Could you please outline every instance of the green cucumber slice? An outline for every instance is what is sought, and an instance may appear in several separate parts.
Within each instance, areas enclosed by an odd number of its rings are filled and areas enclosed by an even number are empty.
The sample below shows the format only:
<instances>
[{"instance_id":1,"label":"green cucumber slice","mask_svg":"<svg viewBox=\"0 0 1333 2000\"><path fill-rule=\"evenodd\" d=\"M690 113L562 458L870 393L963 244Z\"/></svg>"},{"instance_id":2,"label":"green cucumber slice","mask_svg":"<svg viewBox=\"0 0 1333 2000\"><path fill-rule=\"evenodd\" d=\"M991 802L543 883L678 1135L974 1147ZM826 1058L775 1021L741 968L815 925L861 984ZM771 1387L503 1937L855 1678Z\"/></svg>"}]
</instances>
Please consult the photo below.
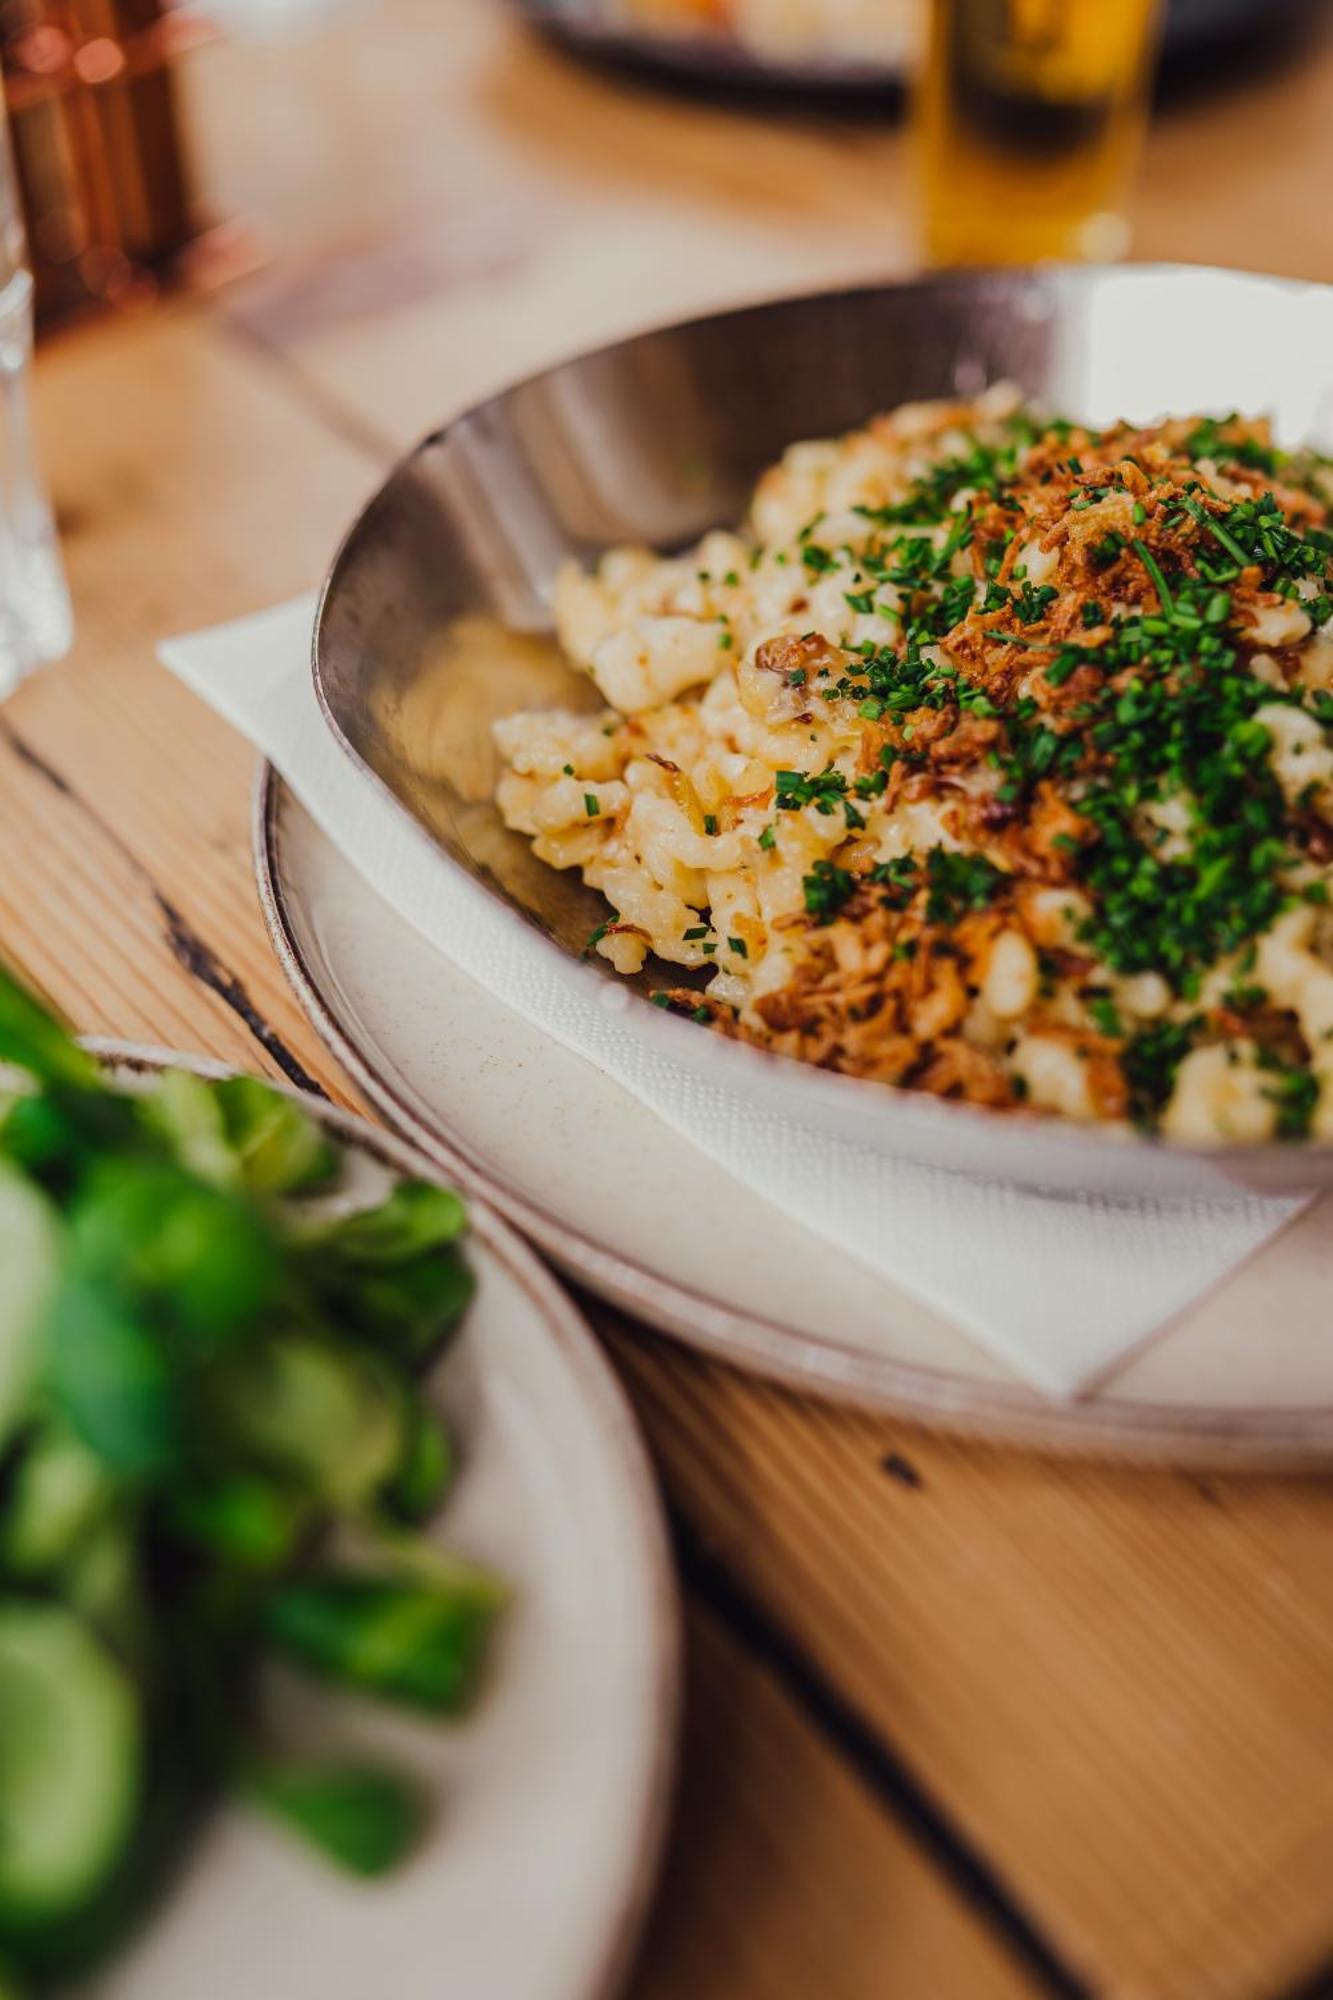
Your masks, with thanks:
<instances>
[{"instance_id":1,"label":"green cucumber slice","mask_svg":"<svg viewBox=\"0 0 1333 2000\"><path fill-rule=\"evenodd\" d=\"M116 1863L135 1826L141 1787L142 1745L140 1709L130 1679L78 1619L57 1603L11 1600L0 1605L0 1934L15 1938L82 1906Z\"/></svg>"},{"instance_id":2,"label":"green cucumber slice","mask_svg":"<svg viewBox=\"0 0 1333 2000\"><path fill-rule=\"evenodd\" d=\"M52 1575L78 1547L101 1514L107 1510L116 1490L102 1462L71 1432L49 1422L25 1451L9 1477L7 1504L0 1512L0 1565L14 1575L31 1578Z\"/></svg>"},{"instance_id":3,"label":"green cucumber slice","mask_svg":"<svg viewBox=\"0 0 1333 2000\"><path fill-rule=\"evenodd\" d=\"M60 1255L60 1226L56 1213L38 1189L0 1160L0 1443L5 1437L29 1386L39 1323L55 1287Z\"/></svg>"}]
</instances>

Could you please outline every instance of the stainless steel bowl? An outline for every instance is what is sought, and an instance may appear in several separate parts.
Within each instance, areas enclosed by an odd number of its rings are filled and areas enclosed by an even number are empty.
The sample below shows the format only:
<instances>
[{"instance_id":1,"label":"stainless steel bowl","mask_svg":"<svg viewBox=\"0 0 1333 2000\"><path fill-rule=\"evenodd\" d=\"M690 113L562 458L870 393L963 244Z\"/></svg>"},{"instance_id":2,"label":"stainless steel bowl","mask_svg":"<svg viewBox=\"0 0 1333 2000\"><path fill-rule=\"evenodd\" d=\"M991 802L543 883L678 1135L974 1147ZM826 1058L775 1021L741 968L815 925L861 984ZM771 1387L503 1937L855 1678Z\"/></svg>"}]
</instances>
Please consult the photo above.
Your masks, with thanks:
<instances>
[{"instance_id":1,"label":"stainless steel bowl","mask_svg":"<svg viewBox=\"0 0 1333 2000\"><path fill-rule=\"evenodd\" d=\"M837 433L904 399L973 392L994 379L1013 379L1054 407L1095 423L1197 410L1270 411L1281 438L1333 445L1333 289L1190 267L1052 268L1031 272L962 273L866 290L786 300L646 334L555 367L455 419L406 458L356 522L336 558L318 610L314 667L320 702L344 747L435 840L443 854L539 932L581 980L618 979L607 967L579 963L587 935L606 913L600 896L534 860L525 841L505 830L492 803L491 720L525 706L601 703L588 683L564 665L550 638L550 589L560 560L635 539L670 549L742 514L755 476L795 438ZM639 1027L683 1063L809 1123L897 1156L1050 1188L1185 1197L1256 1186L1292 1189L1333 1184L1333 1146L1282 1146L1204 1151L1022 1115L999 1115L825 1072L721 1040L646 1004L661 968L635 981Z\"/></svg>"}]
</instances>

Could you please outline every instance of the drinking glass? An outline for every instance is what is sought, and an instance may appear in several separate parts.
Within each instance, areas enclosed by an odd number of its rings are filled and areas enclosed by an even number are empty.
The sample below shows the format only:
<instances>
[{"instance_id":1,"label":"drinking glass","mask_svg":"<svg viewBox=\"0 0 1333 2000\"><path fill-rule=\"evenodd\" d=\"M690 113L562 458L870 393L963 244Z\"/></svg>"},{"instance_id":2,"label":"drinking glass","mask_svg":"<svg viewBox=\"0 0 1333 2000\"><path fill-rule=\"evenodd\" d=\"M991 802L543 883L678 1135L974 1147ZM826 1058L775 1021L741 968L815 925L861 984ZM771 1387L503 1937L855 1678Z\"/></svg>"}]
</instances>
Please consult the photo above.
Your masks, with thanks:
<instances>
[{"instance_id":1,"label":"drinking glass","mask_svg":"<svg viewBox=\"0 0 1333 2000\"><path fill-rule=\"evenodd\" d=\"M933 0L930 45L918 106L926 255L936 264L1030 263L1048 259L1108 259L1124 254L1129 232L1121 208L1144 132L1157 36L1158 0Z\"/></svg>"},{"instance_id":2,"label":"drinking glass","mask_svg":"<svg viewBox=\"0 0 1333 2000\"><path fill-rule=\"evenodd\" d=\"M9 133L0 87L0 696L7 695L32 669L67 652L72 639L71 608L46 491L34 456L29 393L33 337L33 281L27 265L25 237Z\"/></svg>"}]
</instances>

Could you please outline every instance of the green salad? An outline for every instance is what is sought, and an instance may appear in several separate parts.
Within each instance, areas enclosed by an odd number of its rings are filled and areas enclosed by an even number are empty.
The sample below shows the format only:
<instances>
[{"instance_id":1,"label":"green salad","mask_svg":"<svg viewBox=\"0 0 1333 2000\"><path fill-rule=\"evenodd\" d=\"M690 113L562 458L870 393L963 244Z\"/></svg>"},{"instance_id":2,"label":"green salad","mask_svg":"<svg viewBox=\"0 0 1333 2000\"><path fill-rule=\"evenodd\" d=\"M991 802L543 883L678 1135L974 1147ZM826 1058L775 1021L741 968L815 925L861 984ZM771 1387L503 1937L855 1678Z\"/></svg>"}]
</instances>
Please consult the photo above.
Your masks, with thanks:
<instances>
[{"instance_id":1,"label":"green salad","mask_svg":"<svg viewBox=\"0 0 1333 2000\"><path fill-rule=\"evenodd\" d=\"M276 1656L325 1682L441 1716L461 1713L477 1688L503 1591L495 1577L447 1557L418 1532L448 1489L454 1450L419 1381L466 1308L474 1283L461 1249L466 1213L453 1193L402 1180L372 1207L356 1204L338 1146L290 1098L242 1076L214 1082L173 1070L146 1090L119 1088L18 985L0 972L0 2000L46 1990L98 1963L146 1909L205 1810L227 1789L240 1789L352 1871L371 1876L399 1860L419 1830L424 1804L399 1773L359 1763L294 1761L266 1728L258 1669Z\"/></svg>"}]
</instances>

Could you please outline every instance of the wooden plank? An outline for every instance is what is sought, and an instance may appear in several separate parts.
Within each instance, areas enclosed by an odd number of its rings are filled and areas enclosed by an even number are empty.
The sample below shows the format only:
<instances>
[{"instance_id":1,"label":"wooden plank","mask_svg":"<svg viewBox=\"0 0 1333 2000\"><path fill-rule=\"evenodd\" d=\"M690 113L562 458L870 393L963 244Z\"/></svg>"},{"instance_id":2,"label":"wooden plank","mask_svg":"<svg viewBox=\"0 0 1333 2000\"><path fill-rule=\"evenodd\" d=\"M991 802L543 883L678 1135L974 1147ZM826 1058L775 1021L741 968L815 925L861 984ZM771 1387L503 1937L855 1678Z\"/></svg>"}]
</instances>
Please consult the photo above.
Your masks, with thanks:
<instances>
[{"instance_id":1,"label":"wooden plank","mask_svg":"<svg viewBox=\"0 0 1333 2000\"><path fill-rule=\"evenodd\" d=\"M1333 1570L1317 1557L1333 1537L1333 1492L1324 1481L1224 1481L1061 1463L936 1440L873 1416L819 1407L622 1329L613 1342L677 1501L862 1717L934 1793L1066 1962L1098 1992L1136 2000L1219 2000L1279 1993L1329 1953L1333 1929L1326 1887L1333 1867Z\"/></svg>"},{"instance_id":2,"label":"wooden plank","mask_svg":"<svg viewBox=\"0 0 1333 2000\"><path fill-rule=\"evenodd\" d=\"M155 663L153 642L167 633L252 610L305 586L318 574L348 513L376 478L378 469L274 388L262 366L195 316L180 311L78 334L44 354L38 373L38 415L60 518L75 604L77 641L71 660L32 679L3 710L0 820L10 857L0 888L5 940L51 997L88 1031L130 1033L273 1069L257 1020L285 1044L305 1036L308 1069L329 1085L334 1067L315 1050L262 933L249 858L248 801L255 754ZM244 973L224 962L233 939L245 940ZM237 976L244 991L220 993Z\"/></svg>"},{"instance_id":3,"label":"wooden plank","mask_svg":"<svg viewBox=\"0 0 1333 2000\"><path fill-rule=\"evenodd\" d=\"M682 1786L667 1868L631 1988L637 2000L814 2000L865 2000L873 1994L897 2000L1010 2000L1037 1991L858 1783L771 1675L748 1655L710 1613L691 1615Z\"/></svg>"},{"instance_id":4,"label":"wooden plank","mask_svg":"<svg viewBox=\"0 0 1333 2000\"><path fill-rule=\"evenodd\" d=\"M468 401L566 352L652 323L784 290L863 281L867 273L906 269L912 254L904 141L892 125L861 128L844 115L761 117L646 89L627 89L538 42L495 0L451 0L447 30L434 0L389 0L373 64L366 61L362 21L352 13L311 43L211 53L193 71L206 177L233 211L262 217L278 240L298 247L256 280L227 295L226 308L287 355L299 353L310 382L401 446ZM338 119L297 128L311 154L282 157L287 171L275 187L268 141L256 151L253 134L284 124L294 101L331 103L338 95ZM332 159L347 119L378 137L362 149L355 187ZM391 128L412 131L409 149L377 142ZM232 108L245 98L239 130Z\"/></svg>"}]
</instances>

